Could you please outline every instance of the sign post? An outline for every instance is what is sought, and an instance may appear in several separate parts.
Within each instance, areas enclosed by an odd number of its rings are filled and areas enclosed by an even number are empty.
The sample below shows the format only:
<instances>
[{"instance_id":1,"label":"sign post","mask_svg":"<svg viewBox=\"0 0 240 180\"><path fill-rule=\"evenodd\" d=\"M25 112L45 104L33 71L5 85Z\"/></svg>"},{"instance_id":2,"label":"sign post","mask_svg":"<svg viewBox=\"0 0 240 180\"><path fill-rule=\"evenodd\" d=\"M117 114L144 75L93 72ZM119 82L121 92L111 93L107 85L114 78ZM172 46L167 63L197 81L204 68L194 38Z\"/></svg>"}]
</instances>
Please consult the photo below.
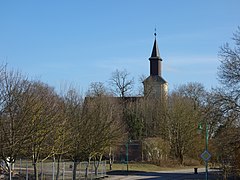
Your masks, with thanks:
<instances>
[{"instance_id":1,"label":"sign post","mask_svg":"<svg viewBox=\"0 0 240 180\"><path fill-rule=\"evenodd\" d=\"M205 179L208 180L208 161L211 157L211 155L208 151L208 125L206 121L205 128L205 134L206 132L205 137L205 151L201 154L201 158L205 161ZM202 131L203 129L201 123L198 127L198 130Z\"/></svg>"}]
</instances>

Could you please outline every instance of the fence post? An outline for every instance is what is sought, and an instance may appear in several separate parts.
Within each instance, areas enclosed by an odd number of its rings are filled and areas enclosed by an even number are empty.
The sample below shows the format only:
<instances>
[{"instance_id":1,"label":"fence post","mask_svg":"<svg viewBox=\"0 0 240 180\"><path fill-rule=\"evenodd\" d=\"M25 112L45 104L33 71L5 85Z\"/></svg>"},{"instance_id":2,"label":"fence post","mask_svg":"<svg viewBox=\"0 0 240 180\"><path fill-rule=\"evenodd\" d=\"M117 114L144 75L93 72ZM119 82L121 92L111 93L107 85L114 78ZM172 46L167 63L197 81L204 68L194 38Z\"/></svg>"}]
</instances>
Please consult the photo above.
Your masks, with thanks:
<instances>
[{"instance_id":1,"label":"fence post","mask_svg":"<svg viewBox=\"0 0 240 180\"><path fill-rule=\"evenodd\" d=\"M20 174L22 174L22 159L20 157Z\"/></svg>"},{"instance_id":2,"label":"fence post","mask_svg":"<svg viewBox=\"0 0 240 180\"><path fill-rule=\"evenodd\" d=\"M102 168L104 168L103 164L104 166L104 162L102 160L101 162L101 177L104 177L104 169Z\"/></svg>"},{"instance_id":3,"label":"fence post","mask_svg":"<svg viewBox=\"0 0 240 180\"><path fill-rule=\"evenodd\" d=\"M41 161L41 180L43 180L43 161Z\"/></svg>"},{"instance_id":4,"label":"fence post","mask_svg":"<svg viewBox=\"0 0 240 180\"><path fill-rule=\"evenodd\" d=\"M94 173L95 175L94 168L94 164L92 162L91 171L91 180L92 180Z\"/></svg>"},{"instance_id":5,"label":"fence post","mask_svg":"<svg viewBox=\"0 0 240 180\"><path fill-rule=\"evenodd\" d=\"M62 173L62 180L64 180L65 172L65 162L63 162Z\"/></svg>"},{"instance_id":6,"label":"fence post","mask_svg":"<svg viewBox=\"0 0 240 180\"><path fill-rule=\"evenodd\" d=\"M12 172L12 166L11 168L12 164L10 161L9 166L9 176L10 180L12 180L12 175L11 170Z\"/></svg>"},{"instance_id":7,"label":"fence post","mask_svg":"<svg viewBox=\"0 0 240 180\"><path fill-rule=\"evenodd\" d=\"M72 169L71 167L72 171L72 174L73 172L74 174L73 168L74 170L73 166L74 168L74 162L72 162ZM72 180L75 180L73 178L73 173L72 175Z\"/></svg>"},{"instance_id":8,"label":"fence post","mask_svg":"<svg viewBox=\"0 0 240 180\"><path fill-rule=\"evenodd\" d=\"M105 159L104 164L104 178L107 174L106 173L106 168L107 164Z\"/></svg>"},{"instance_id":9,"label":"fence post","mask_svg":"<svg viewBox=\"0 0 240 180\"><path fill-rule=\"evenodd\" d=\"M55 172L55 157L53 157L52 170L52 180L54 180L55 176L54 178Z\"/></svg>"},{"instance_id":10,"label":"fence post","mask_svg":"<svg viewBox=\"0 0 240 180\"><path fill-rule=\"evenodd\" d=\"M28 162L26 160L26 180L28 180Z\"/></svg>"},{"instance_id":11,"label":"fence post","mask_svg":"<svg viewBox=\"0 0 240 180\"><path fill-rule=\"evenodd\" d=\"M79 165L80 166L79 169L80 169L79 172L79 179L81 179L81 172L82 162L80 162Z\"/></svg>"}]
</instances>

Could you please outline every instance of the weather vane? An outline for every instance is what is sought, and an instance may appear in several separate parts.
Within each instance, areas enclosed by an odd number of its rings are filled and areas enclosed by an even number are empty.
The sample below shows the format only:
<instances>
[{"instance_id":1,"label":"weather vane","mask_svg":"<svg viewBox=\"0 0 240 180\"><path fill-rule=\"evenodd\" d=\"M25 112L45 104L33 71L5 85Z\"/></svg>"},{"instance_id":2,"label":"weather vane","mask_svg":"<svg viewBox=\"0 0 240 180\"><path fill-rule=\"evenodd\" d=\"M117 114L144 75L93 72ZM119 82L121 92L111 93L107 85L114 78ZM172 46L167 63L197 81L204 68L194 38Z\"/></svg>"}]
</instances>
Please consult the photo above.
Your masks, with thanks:
<instances>
[{"instance_id":1,"label":"weather vane","mask_svg":"<svg viewBox=\"0 0 240 180\"><path fill-rule=\"evenodd\" d=\"M157 30L156 29L156 25L154 31L155 31L154 34L155 38L157 34L156 32Z\"/></svg>"}]
</instances>

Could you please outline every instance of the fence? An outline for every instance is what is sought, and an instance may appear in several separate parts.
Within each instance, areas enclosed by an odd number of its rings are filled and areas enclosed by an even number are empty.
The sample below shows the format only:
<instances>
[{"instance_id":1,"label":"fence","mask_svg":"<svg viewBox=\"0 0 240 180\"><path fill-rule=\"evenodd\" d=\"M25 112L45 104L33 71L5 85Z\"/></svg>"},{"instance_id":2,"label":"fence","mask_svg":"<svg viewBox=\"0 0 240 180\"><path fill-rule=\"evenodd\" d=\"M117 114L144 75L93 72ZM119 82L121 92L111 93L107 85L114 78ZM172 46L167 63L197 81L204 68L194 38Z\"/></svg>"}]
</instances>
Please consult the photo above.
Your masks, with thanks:
<instances>
[{"instance_id":1,"label":"fence","mask_svg":"<svg viewBox=\"0 0 240 180\"><path fill-rule=\"evenodd\" d=\"M37 171L39 179L44 180L56 179L57 173L57 169L60 169L59 170L58 179L63 180L67 180L72 179L73 173L73 162L68 162L64 161L59 163L59 168L58 167L58 163L54 161L45 161L37 164ZM95 163L91 161L89 165L88 162L80 162L77 167L76 175L76 179L85 179L86 172L87 166L88 168L88 173L87 179L94 179L104 177L106 176L106 161L103 161L99 163L98 170L96 171L94 164ZM21 160L16 160L13 166L12 167L12 175L9 177L18 176L24 179L33 179L34 169L32 162L28 160L24 160L20 159Z\"/></svg>"}]
</instances>

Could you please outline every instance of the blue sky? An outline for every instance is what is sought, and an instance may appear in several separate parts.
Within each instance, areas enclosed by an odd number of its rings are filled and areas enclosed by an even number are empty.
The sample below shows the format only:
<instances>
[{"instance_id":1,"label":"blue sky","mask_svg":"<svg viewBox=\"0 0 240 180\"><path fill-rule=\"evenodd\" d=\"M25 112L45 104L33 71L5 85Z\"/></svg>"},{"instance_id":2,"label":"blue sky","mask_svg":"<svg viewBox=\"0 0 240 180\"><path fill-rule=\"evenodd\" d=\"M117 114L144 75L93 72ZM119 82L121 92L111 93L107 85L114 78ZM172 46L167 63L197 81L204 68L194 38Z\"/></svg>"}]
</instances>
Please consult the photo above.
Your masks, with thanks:
<instances>
[{"instance_id":1,"label":"blue sky","mask_svg":"<svg viewBox=\"0 0 240 180\"><path fill-rule=\"evenodd\" d=\"M121 70L126 69L135 80L137 88L139 84L139 75L149 76L149 63L148 58L150 57L154 39L154 28L157 27L157 37L160 53L163 60L163 77L168 81L171 91L175 86L191 82L199 82L209 89L217 85L216 75L219 64L218 52L220 46L227 42L231 42L232 35L240 24L240 0L121 0L26 0L0 0L0 62L8 63L8 68L18 70L32 78L36 78L58 89L62 84L69 83L78 84L84 92L91 82L103 82L107 84L112 72L117 69Z\"/></svg>"}]
</instances>

